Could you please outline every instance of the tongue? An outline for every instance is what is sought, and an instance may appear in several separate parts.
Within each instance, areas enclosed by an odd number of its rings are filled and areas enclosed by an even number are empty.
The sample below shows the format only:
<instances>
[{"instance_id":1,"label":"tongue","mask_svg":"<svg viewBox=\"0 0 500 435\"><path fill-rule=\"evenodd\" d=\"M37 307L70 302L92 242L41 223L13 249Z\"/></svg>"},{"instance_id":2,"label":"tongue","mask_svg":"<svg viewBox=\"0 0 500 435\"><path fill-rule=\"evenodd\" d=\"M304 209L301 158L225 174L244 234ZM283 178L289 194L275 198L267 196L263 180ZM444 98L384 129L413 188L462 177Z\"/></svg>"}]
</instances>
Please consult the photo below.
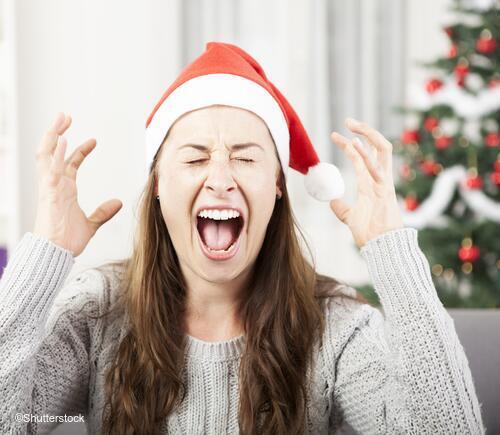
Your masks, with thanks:
<instances>
[{"instance_id":1,"label":"tongue","mask_svg":"<svg viewBox=\"0 0 500 435\"><path fill-rule=\"evenodd\" d=\"M227 249L236 239L237 235L237 223L236 219L220 220L217 221L212 219L202 218L200 225L200 233L205 243L209 248L219 250Z\"/></svg>"}]
</instances>

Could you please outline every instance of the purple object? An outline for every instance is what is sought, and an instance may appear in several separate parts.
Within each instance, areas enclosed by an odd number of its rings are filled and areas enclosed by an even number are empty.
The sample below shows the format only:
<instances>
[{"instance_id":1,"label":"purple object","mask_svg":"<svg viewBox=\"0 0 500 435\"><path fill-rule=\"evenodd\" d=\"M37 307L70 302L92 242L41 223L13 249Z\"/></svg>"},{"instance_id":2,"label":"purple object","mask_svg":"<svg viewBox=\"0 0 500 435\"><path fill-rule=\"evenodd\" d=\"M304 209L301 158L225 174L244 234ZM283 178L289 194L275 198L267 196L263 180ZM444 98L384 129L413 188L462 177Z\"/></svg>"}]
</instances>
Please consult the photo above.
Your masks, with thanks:
<instances>
[{"instance_id":1,"label":"purple object","mask_svg":"<svg viewBox=\"0 0 500 435\"><path fill-rule=\"evenodd\" d=\"M7 249L4 247L0 247L0 277L2 276L3 272L4 269L7 263Z\"/></svg>"}]
</instances>

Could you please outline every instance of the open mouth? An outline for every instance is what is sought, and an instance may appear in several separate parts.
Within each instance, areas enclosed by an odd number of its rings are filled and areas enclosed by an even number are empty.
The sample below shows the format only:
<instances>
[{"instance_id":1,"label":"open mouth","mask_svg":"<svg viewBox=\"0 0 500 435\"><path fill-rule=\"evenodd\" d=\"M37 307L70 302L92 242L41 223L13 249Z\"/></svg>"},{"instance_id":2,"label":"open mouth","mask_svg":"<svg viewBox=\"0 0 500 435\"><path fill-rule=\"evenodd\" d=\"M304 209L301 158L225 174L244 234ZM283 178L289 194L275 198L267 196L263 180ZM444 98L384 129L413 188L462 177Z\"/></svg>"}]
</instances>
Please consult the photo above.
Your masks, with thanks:
<instances>
[{"instance_id":1,"label":"open mouth","mask_svg":"<svg viewBox=\"0 0 500 435\"><path fill-rule=\"evenodd\" d=\"M201 241L208 252L216 254L226 254L232 252L238 241L244 224L243 218L239 216L232 217L226 215L222 216L217 216L207 217L197 216L197 227L200 238Z\"/></svg>"}]
</instances>

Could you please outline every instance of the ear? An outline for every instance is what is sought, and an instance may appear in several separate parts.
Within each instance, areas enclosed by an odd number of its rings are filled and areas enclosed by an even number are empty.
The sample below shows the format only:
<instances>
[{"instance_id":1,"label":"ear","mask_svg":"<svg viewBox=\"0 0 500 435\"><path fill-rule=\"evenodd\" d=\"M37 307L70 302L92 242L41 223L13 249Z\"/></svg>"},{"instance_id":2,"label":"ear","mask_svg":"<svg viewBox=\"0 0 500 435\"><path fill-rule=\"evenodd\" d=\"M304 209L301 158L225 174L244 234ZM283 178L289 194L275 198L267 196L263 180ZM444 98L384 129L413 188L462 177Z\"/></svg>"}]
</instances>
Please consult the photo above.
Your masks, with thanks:
<instances>
[{"instance_id":1,"label":"ear","mask_svg":"<svg viewBox=\"0 0 500 435\"><path fill-rule=\"evenodd\" d=\"M279 180L278 180L276 184L276 193L277 199L279 199L283 196L281 184Z\"/></svg>"},{"instance_id":2,"label":"ear","mask_svg":"<svg viewBox=\"0 0 500 435\"><path fill-rule=\"evenodd\" d=\"M281 167L278 163L276 174L276 195L277 199L280 199L281 198L283 193L282 193L281 174Z\"/></svg>"},{"instance_id":3,"label":"ear","mask_svg":"<svg viewBox=\"0 0 500 435\"><path fill-rule=\"evenodd\" d=\"M158 180L156 174L154 176L154 195L155 197L159 194L158 189Z\"/></svg>"}]
</instances>

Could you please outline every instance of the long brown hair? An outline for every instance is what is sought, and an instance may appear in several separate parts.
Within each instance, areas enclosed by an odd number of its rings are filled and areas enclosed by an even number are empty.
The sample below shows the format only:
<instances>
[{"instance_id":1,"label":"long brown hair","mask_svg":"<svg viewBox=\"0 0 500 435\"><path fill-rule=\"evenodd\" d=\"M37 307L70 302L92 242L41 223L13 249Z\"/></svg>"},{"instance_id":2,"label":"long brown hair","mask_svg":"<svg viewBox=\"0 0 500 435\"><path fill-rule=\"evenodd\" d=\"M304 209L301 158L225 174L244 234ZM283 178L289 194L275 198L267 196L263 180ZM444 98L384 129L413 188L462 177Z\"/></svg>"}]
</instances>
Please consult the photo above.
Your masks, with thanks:
<instances>
[{"instance_id":1,"label":"long brown hair","mask_svg":"<svg viewBox=\"0 0 500 435\"><path fill-rule=\"evenodd\" d=\"M313 346L321 338L324 328L324 300L335 295L341 283L335 279L316 273L314 264L308 262L301 251L297 231L303 239L307 248L311 252L292 212L282 170L280 173L283 196L276 203L268 225L262 248L256 260L251 280L248 284L239 311L245 330L245 349L242 355L239 374L239 424L241 434L296 434L305 432L306 410L306 370L312 360ZM186 300L185 285L175 250L155 196L158 154L151 166L151 171L139 203L139 217L132 255L121 263L123 267L121 307L127 315L129 330L121 342L105 381L106 402L103 411L103 434L157 434L162 421L183 401L185 390L181 374L184 360L185 335L182 327Z\"/></svg>"}]
</instances>

